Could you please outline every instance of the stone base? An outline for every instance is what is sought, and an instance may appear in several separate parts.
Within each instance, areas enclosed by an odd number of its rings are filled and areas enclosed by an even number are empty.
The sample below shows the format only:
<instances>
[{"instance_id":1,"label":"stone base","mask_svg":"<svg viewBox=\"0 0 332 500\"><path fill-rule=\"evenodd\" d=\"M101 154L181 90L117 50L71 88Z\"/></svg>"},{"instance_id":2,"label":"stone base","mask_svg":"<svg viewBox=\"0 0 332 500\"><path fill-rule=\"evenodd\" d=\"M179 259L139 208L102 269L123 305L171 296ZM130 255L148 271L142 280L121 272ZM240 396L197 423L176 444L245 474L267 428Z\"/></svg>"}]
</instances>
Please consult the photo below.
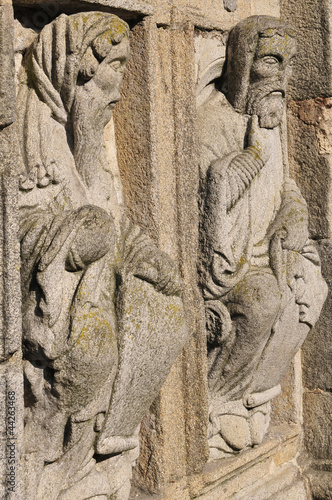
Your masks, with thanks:
<instances>
[{"instance_id":1,"label":"stone base","mask_svg":"<svg viewBox=\"0 0 332 500\"><path fill-rule=\"evenodd\" d=\"M271 429L261 445L245 451L233 458L228 458L209 463L205 467L201 473L188 477L187 482L183 479L169 485L164 492L157 495L149 495L133 489L129 500L189 500L193 499L210 500L309 500L311 497L295 463L296 456L298 452L300 442L299 427L295 425L282 425Z\"/></svg>"}]
</instances>

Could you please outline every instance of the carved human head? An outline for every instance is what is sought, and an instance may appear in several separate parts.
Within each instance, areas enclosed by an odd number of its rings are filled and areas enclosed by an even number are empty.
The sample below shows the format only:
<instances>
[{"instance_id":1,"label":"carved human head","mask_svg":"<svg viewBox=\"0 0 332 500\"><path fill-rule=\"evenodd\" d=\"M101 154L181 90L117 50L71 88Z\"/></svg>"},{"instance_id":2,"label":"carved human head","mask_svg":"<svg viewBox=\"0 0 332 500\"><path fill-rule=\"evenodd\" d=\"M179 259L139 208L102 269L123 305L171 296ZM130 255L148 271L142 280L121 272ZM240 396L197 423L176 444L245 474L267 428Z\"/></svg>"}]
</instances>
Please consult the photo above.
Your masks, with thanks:
<instances>
[{"instance_id":1,"label":"carved human head","mask_svg":"<svg viewBox=\"0 0 332 500\"><path fill-rule=\"evenodd\" d=\"M63 14L43 28L26 55L25 62L27 85L22 85L18 95L18 108L20 128L22 135L22 156L28 180L21 189L27 190L32 189L35 184L41 187L48 185L54 176L50 173L55 162L52 125L48 120L53 119L65 127L74 139L74 154L76 167L81 175L86 177L85 173L92 169L91 165L96 162L103 139L102 130L110 119L115 103L120 99L120 88L124 68L129 55L129 26L115 15L99 12L84 12L68 16ZM41 171L36 181L36 171ZM46 178L43 172L47 172Z\"/></svg>"},{"instance_id":2,"label":"carved human head","mask_svg":"<svg viewBox=\"0 0 332 500\"><path fill-rule=\"evenodd\" d=\"M61 123L66 124L75 96L77 86L81 85L94 78L99 68L107 58L111 58L110 53L119 51L118 46L126 45L126 50L122 51L122 64L128 56L128 41L129 29L127 24L118 17L111 14L98 12L85 12L69 16L62 14L56 20L44 27L33 45L28 57L27 63L29 80L29 85L34 88L40 99L51 109L53 117Z\"/></svg>"},{"instance_id":3,"label":"carved human head","mask_svg":"<svg viewBox=\"0 0 332 500\"><path fill-rule=\"evenodd\" d=\"M223 85L223 90L232 106L240 113L257 114L259 118L260 126L264 128L273 128L279 124L283 115L287 85L291 72L291 68L296 48L294 35L292 29L284 22L270 16L252 16L236 25L230 33L228 43Z\"/></svg>"}]
</instances>

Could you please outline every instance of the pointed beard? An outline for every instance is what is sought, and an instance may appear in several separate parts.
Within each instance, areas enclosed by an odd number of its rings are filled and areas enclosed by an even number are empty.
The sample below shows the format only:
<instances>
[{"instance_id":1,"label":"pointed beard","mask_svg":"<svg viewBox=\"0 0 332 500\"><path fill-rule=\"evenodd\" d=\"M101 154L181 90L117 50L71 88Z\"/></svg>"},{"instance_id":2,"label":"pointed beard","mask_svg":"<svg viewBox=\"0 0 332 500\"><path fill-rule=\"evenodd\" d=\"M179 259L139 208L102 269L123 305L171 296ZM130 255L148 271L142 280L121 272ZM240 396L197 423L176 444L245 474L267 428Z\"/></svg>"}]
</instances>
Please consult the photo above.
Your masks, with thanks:
<instances>
[{"instance_id":1,"label":"pointed beard","mask_svg":"<svg viewBox=\"0 0 332 500\"><path fill-rule=\"evenodd\" d=\"M91 187L94 181L97 177L97 173L100 154L103 143L104 120L93 108L94 100L90 101L86 99L75 99L72 109L72 118L73 128L74 148L73 152L77 171L82 178L87 188Z\"/></svg>"},{"instance_id":2,"label":"pointed beard","mask_svg":"<svg viewBox=\"0 0 332 500\"><path fill-rule=\"evenodd\" d=\"M248 92L247 113L251 115L257 115L259 119L259 124L261 128L273 129L281 123L283 117L285 105L285 99L282 93L271 89L270 93L265 89L255 89L255 91Z\"/></svg>"}]
</instances>

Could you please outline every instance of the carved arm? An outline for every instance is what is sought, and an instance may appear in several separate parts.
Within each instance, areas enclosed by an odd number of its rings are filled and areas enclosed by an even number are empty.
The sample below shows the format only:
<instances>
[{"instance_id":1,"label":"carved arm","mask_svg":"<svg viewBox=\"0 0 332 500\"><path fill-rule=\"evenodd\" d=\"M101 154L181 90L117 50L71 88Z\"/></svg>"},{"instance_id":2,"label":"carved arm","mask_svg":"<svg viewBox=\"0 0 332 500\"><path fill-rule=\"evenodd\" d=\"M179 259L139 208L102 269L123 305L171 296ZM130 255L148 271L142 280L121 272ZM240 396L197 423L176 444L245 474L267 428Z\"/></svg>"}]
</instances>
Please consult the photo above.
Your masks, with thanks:
<instances>
[{"instance_id":1,"label":"carved arm","mask_svg":"<svg viewBox=\"0 0 332 500\"><path fill-rule=\"evenodd\" d=\"M157 291L160 291L166 295L180 295L182 287L182 282L177 269L173 261L167 254L156 247L152 241L139 227L132 224L126 219L124 223L126 227L122 243L123 244L121 273L126 274L132 274L137 277L154 285Z\"/></svg>"}]
</instances>

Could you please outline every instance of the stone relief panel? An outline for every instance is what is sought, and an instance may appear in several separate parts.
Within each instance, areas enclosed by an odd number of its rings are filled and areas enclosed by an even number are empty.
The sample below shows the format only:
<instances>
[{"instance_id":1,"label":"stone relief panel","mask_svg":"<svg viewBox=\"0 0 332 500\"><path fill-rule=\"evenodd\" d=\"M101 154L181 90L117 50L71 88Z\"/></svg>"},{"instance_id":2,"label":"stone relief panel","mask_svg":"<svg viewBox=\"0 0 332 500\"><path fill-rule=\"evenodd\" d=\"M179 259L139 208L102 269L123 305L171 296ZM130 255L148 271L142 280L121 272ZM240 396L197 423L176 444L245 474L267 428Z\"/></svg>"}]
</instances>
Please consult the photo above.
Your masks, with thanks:
<instances>
[{"instance_id":1,"label":"stone relief panel","mask_svg":"<svg viewBox=\"0 0 332 500\"><path fill-rule=\"evenodd\" d=\"M138 454L138 430L141 420L158 393L173 363L187 339L181 299L181 281L175 265L167 255L156 248L150 239L126 218L112 132L112 112L120 97L121 82L129 55L129 29L126 23L114 15L97 12L85 12L68 16L63 14L42 29L38 35L16 23L18 104L17 121L21 161L19 213L20 226L25 402L25 466L27 499L39 500L127 499L130 491L131 467Z\"/></svg>"},{"instance_id":2,"label":"stone relief panel","mask_svg":"<svg viewBox=\"0 0 332 500\"><path fill-rule=\"evenodd\" d=\"M201 183L200 202L201 215L200 236L201 255L199 266L200 283L205 301L209 372L208 376L210 404L209 417L209 432L210 460L233 454L261 442L269 426L271 401L280 391L280 383L285 375L293 358L318 318L327 294L327 286L321 275L319 255L308 234L308 213L306 203L294 181L289 177L285 112L286 89L296 51L296 43L292 29L285 23L276 18L265 16L253 16L237 24L230 32L222 75L211 90L199 89L198 128L200 143L199 155Z\"/></svg>"}]
</instances>

